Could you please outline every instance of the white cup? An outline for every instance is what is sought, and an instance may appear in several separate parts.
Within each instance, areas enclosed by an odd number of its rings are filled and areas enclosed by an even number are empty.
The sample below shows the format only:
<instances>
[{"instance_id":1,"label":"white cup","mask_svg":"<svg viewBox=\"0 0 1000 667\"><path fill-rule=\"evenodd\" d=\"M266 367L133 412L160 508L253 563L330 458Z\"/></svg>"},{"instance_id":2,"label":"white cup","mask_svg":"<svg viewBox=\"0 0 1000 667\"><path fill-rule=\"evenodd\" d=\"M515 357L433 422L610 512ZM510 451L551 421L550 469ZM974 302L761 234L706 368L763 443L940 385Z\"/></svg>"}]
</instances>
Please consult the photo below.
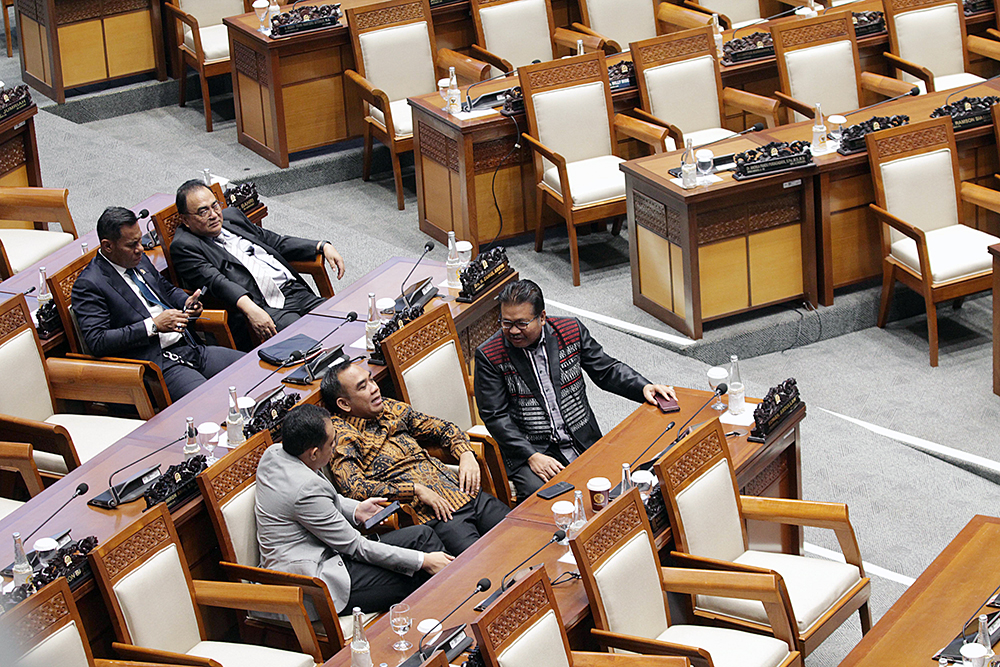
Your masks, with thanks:
<instances>
[{"instance_id":1,"label":"white cup","mask_svg":"<svg viewBox=\"0 0 1000 667\"><path fill-rule=\"evenodd\" d=\"M985 667L988 653L987 649L981 644L973 642L965 644L961 647L960 652L963 658L963 667Z\"/></svg>"},{"instance_id":2,"label":"white cup","mask_svg":"<svg viewBox=\"0 0 1000 667\"><path fill-rule=\"evenodd\" d=\"M707 176L712 172L714 155L712 151L708 149L700 149L695 152L696 163L698 174L701 176Z\"/></svg>"},{"instance_id":3,"label":"white cup","mask_svg":"<svg viewBox=\"0 0 1000 667\"><path fill-rule=\"evenodd\" d=\"M253 413L254 408L256 405L256 401L252 398L248 396L245 396L237 398L237 406L244 420L249 420Z\"/></svg>"},{"instance_id":4,"label":"white cup","mask_svg":"<svg viewBox=\"0 0 1000 667\"><path fill-rule=\"evenodd\" d=\"M596 513L605 508L609 501L609 494L612 487L610 479L602 477L593 477L587 483L587 487L590 496L592 511Z\"/></svg>"},{"instance_id":5,"label":"white cup","mask_svg":"<svg viewBox=\"0 0 1000 667\"><path fill-rule=\"evenodd\" d=\"M441 633L441 625L437 619L429 618L427 619L421 620L417 626L417 631L422 635L432 630L436 631L427 638L427 643L433 643Z\"/></svg>"},{"instance_id":6,"label":"white cup","mask_svg":"<svg viewBox=\"0 0 1000 667\"><path fill-rule=\"evenodd\" d=\"M218 440L219 435L221 428L219 424L214 422L205 422L197 426L198 441L200 445L203 446L207 443Z\"/></svg>"},{"instance_id":7,"label":"white cup","mask_svg":"<svg viewBox=\"0 0 1000 667\"><path fill-rule=\"evenodd\" d=\"M647 470L637 470L631 474L631 479L634 485L639 489L641 497L645 500L656 481L653 473Z\"/></svg>"}]
</instances>

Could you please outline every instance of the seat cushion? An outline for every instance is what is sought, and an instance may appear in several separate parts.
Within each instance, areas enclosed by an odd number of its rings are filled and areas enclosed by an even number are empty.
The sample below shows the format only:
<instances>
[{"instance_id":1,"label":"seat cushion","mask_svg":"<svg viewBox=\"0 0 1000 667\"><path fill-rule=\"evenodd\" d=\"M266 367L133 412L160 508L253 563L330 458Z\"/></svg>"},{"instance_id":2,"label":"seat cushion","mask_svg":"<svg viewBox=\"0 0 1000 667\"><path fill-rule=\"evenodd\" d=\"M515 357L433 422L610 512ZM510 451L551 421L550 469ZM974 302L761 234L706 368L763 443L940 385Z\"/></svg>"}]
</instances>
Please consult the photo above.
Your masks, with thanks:
<instances>
[{"instance_id":1,"label":"seat cushion","mask_svg":"<svg viewBox=\"0 0 1000 667\"><path fill-rule=\"evenodd\" d=\"M207 26L199 26L199 30L206 63L229 59L229 51L228 28L223 24ZM185 28L184 43L194 53L195 47L193 35L190 29Z\"/></svg>"},{"instance_id":2,"label":"seat cushion","mask_svg":"<svg viewBox=\"0 0 1000 667\"><path fill-rule=\"evenodd\" d=\"M982 77L965 72L962 72L953 74L934 77L934 85L937 91L940 91L969 86L985 81Z\"/></svg>"},{"instance_id":3,"label":"seat cushion","mask_svg":"<svg viewBox=\"0 0 1000 667\"><path fill-rule=\"evenodd\" d=\"M1000 242L999 238L962 224L958 224L927 232L926 236L933 284L937 284L991 270L992 259L987 246ZM893 243L891 247L891 255L919 273L920 271L916 245L912 239L904 238Z\"/></svg>"},{"instance_id":4,"label":"seat cushion","mask_svg":"<svg viewBox=\"0 0 1000 667\"><path fill-rule=\"evenodd\" d=\"M790 51L785 54L785 62L788 73L791 97L811 105L822 104L822 110L828 115L848 112L860 107L853 47L850 38ZM795 111L795 122L807 120L805 116Z\"/></svg>"},{"instance_id":5,"label":"seat cushion","mask_svg":"<svg viewBox=\"0 0 1000 667\"><path fill-rule=\"evenodd\" d=\"M718 83L716 78L714 56L705 55L647 68L642 72L650 103L650 110L653 115L678 127L687 136L694 132L720 127L722 123L720 112ZM684 95L678 95L678 90L684 90ZM695 146L701 142L694 140Z\"/></svg>"},{"instance_id":6,"label":"seat cushion","mask_svg":"<svg viewBox=\"0 0 1000 667\"><path fill-rule=\"evenodd\" d=\"M22 502L17 501L6 498L0 497L0 519L10 514L22 506Z\"/></svg>"},{"instance_id":7,"label":"seat cushion","mask_svg":"<svg viewBox=\"0 0 1000 667\"><path fill-rule=\"evenodd\" d=\"M45 257L73 241L73 237L70 233L28 229L0 229L0 239L11 265L12 272L16 273L41 260Z\"/></svg>"},{"instance_id":8,"label":"seat cushion","mask_svg":"<svg viewBox=\"0 0 1000 667\"><path fill-rule=\"evenodd\" d=\"M402 99L390 103L390 109L391 111L395 137L402 138L412 135L413 122L412 119L412 112L406 99ZM369 106L370 116L385 128L385 120L384 115L381 110L373 106Z\"/></svg>"},{"instance_id":9,"label":"seat cushion","mask_svg":"<svg viewBox=\"0 0 1000 667\"><path fill-rule=\"evenodd\" d=\"M706 649L710 654L715 667L778 667L790 653L786 643L772 637L735 630L695 625L675 625L670 627L656 639L663 641Z\"/></svg>"},{"instance_id":10,"label":"seat cushion","mask_svg":"<svg viewBox=\"0 0 1000 667\"><path fill-rule=\"evenodd\" d=\"M545 0L521 0L491 6L487 5L480 8L479 13L485 39L485 48L509 62L516 68L530 63L535 59L545 63L553 58L552 46Z\"/></svg>"},{"instance_id":11,"label":"seat cushion","mask_svg":"<svg viewBox=\"0 0 1000 667\"><path fill-rule=\"evenodd\" d=\"M818 619L860 581L860 572L855 566L838 562L785 554L749 550L735 560L736 563L773 570L781 575L786 586L795 616L795 622L800 633L806 633ZM763 605L759 601L707 596L697 596L698 609L720 613L758 623L769 624Z\"/></svg>"},{"instance_id":12,"label":"seat cushion","mask_svg":"<svg viewBox=\"0 0 1000 667\"><path fill-rule=\"evenodd\" d=\"M249 644L207 641L201 641L185 654L195 656L206 657L216 661L224 667L254 667L266 665L268 667L316 667L312 657L306 654L287 651Z\"/></svg>"},{"instance_id":13,"label":"seat cushion","mask_svg":"<svg viewBox=\"0 0 1000 667\"><path fill-rule=\"evenodd\" d=\"M615 155L606 155L567 164L567 169L573 206L581 206L625 197L625 182L624 175L620 170L618 165L625 161ZM553 166L543 173L543 182L556 191L562 193L557 167Z\"/></svg>"},{"instance_id":14,"label":"seat cushion","mask_svg":"<svg viewBox=\"0 0 1000 667\"><path fill-rule=\"evenodd\" d=\"M144 420L138 420L92 415L64 414L56 414L46 419L46 423L60 425L68 430L81 463L83 463L92 458L107 447L143 424ZM34 459L40 471L44 471L63 474L67 472L66 465L60 456L45 452L41 452L36 449L34 453Z\"/></svg>"},{"instance_id":15,"label":"seat cushion","mask_svg":"<svg viewBox=\"0 0 1000 667\"><path fill-rule=\"evenodd\" d=\"M56 664L62 667L88 667L89 663L81 639L81 629L75 621L71 621L61 628L49 635L25 652L23 656L15 662L15 667L49 667ZM54 604L50 601L46 606Z\"/></svg>"}]
</instances>

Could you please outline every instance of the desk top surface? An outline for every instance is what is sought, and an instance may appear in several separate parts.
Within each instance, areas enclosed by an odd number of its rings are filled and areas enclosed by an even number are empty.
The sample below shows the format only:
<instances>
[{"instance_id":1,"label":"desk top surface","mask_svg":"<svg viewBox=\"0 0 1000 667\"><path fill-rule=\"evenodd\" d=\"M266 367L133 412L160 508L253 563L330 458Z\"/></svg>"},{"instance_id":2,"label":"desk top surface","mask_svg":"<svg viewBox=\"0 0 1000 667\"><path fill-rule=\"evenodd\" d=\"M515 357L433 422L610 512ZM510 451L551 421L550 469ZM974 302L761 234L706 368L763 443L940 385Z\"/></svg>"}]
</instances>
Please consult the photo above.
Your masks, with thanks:
<instances>
[{"instance_id":1,"label":"desk top surface","mask_svg":"<svg viewBox=\"0 0 1000 667\"><path fill-rule=\"evenodd\" d=\"M961 630L962 624L984 604L993 591L996 584L991 565L1000 546L1000 518L976 515L874 626L842 663L841 667L893 665L899 667L925 667L932 664L931 657L951 641Z\"/></svg>"}]
</instances>

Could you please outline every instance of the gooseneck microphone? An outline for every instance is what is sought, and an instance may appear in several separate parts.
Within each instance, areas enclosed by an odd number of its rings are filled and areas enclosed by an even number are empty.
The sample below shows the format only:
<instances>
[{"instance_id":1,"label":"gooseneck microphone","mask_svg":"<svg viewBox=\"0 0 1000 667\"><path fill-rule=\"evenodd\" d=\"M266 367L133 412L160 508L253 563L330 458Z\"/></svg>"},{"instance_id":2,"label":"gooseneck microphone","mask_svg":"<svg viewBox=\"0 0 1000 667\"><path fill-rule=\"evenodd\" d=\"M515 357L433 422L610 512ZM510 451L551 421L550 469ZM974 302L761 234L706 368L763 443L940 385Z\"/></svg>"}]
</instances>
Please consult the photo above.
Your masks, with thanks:
<instances>
[{"instance_id":1,"label":"gooseneck microphone","mask_svg":"<svg viewBox=\"0 0 1000 667\"><path fill-rule=\"evenodd\" d=\"M423 646L428 636L438 628L443 626L444 622L475 595L490 589L492 584L490 579L486 578L482 578L477 583L475 590L425 633L419 641L417 651L399 666L401 667L415 667L420 664L429 656L424 654L427 647Z\"/></svg>"},{"instance_id":2,"label":"gooseneck microphone","mask_svg":"<svg viewBox=\"0 0 1000 667\"><path fill-rule=\"evenodd\" d=\"M693 146L694 151L726 140L735 138L743 135L749 133L763 130L765 126L759 122L748 128L733 135L732 135L714 140L697 146Z\"/></svg>"},{"instance_id":3,"label":"gooseneck microphone","mask_svg":"<svg viewBox=\"0 0 1000 667\"><path fill-rule=\"evenodd\" d=\"M949 104L951 99L956 95L966 91L972 88L982 85L999 77L1000 75L995 75L985 80L975 83L956 90L949 94L945 101L945 105Z\"/></svg>"},{"instance_id":4,"label":"gooseneck microphone","mask_svg":"<svg viewBox=\"0 0 1000 667\"><path fill-rule=\"evenodd\" d=\"M671 447L684 437L686 428L701 411L705 409L711 402L720 396L725 395L728 390L728 385L725 383L720 383L715 390L712 395L682 426L679 430L677 435L672 443L667 449ZM656 457L662 456L663 452Z\"/></svg>"},{"instance_id":5,"label":"gooseneck microphone","mask_svg":"<svg viewBox=\"0 0 1000 667\"><path fill-rule=\"evenodd\" d=\"M635 466L642 457L648 452L650 448L654 445L670 430L676 425L676 421L671 421L667 426L656 439L655 438L631 464L630 468Z\"/></svg>"},{"instance_id":6,"label":"gooseneck microphone","mask_svg":"<svg viewBox=\"0 0 1000 667\"><path fill-rule=\"evenodd\" d=\"M471 112L487 93L473 101L471 97L471 90L481 84L508 77L516 73L516 69L515 71L500 74L489 78L485 80L478 81L470 85L466 91L466 100L462 105L461 112Z\"/></svg>"},{"instance_id":7,"label":"gooseneck microphone","mask_svg":"<svg viewBox=\"0 0 1000 667\"><path fill-rule=\"evenodd\" d=\"M562 541L566 536L566 532L560 529L555 532L549 541L520 563L502 577L500 588L480 603L474 609L477 611L483 611L490 605L506 590L509 585L507 579L511 576L525 564L536 556L548 546L555 542Z\"/></svg>"},{"instance_id":8,"label":"gooseneck microphone","mask_svg":"<svg viewBox=\"0 0 1000 667\"><path fill-rule=\"evenodd\" d=\"M424 245L424 250L422 254L401 283L400 290L407 308L411 306L409 297L405 295L405 285L412 275L419 264L426 255L427 254L434 249L435 245L433 241L427 241Z\"/></svg>"},{"instance_id":9,"label":"gooseneck microphone","mask_svg":"<svg viewBox=\"0 0 1000 667\"><path fill-rule=\"evenodd\" d=\"M24 538L23 542L27 544L31 537L35 534L57 514L69 504L73 499L86 493L89 491L89 485L83 481L77 486L75 491L71 497L66 501L44 521L29 534Z\"/></svg>"},{"instance_id":10,"label":"gooseneck microphone","mask_svg":"<svg viewBox=\"0 0 1000 667\"><path fill-rule=\"evenodd\" d=\"M877 106L901 99L908 96L917 96L921 93L919 87L913 86L909 91L900 95L874 103L847 113L839 114L844 117L850 116Z\"/></svg>"},{"instance_id":11,"label":"gooseneck microphone","mask_svg":"<svg viewBox=\"0 0 1000 667\"><path fill-rule=\"evenodd\" d=\"M185 439L186 434L173 440L132 462L118 469L110 474L108 480L108 484L110 489L111 499L108 503L108 507L112 509L116 508L121 502L118 492L112 482L115 475L132 466L142 461Z\"/></svg>"}]
</instances>

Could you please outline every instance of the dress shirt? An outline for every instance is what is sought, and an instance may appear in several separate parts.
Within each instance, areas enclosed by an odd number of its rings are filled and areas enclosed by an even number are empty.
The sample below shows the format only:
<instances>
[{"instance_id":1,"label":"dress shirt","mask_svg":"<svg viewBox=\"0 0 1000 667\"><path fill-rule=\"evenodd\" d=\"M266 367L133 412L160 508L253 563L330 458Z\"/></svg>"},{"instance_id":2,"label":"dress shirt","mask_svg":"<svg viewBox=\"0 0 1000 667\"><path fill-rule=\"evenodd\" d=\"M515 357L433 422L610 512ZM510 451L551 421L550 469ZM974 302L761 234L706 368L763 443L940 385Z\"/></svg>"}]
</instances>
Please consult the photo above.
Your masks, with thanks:
<instances>
[{"instance_id":1,"label":"dress shirt","mask_svg":"<svg viewBox=\"0 0 1000 667\"><path fill-rule=\"evenodd\" d=\"M242 263L244 257L251 256L263 263L267 268L267 274L275 283L280 290L287 281L294 280L294 276L272 255L258 245L246 239L223 228L219 236L215 237L215 241L221 245L234 257Z\"/></svg>"},{"instance_id":2,"label":"dress shirt","mask_svg":"<svg viewBox=\"0 0 1000 667\"><path fill-rule=\"evenodd\" d=\"M148 336L153 336L153 319L163 313L164 309L160 305L149 303L142 295L139 288L130 276L126 273L126 269L116 264L106 257L102 252L97 253L102 257L120 274L127 284L138 297L141 303L145 305L150 315L144 322ZM162 332L158 334L161 349L165 349L175 344L180 341L182 337L182 333L178 332ZM146 287L155 294L155 291L146 284Z\"/></svg>"},{"instance_id":3,"label":"dress shirt","mask_svg":"<svg viewBox=\"0 0 1000 667\"><path fill-rule=\"evenodd\" d=\"M546 409L552 428L552 439L559 447L568 462L572 462L578 455L573 439L567 428L558 404L558 399L551 378L545 343L546 332L543 326L541 336L534 346L530 348L525 348L525 352L532 363L532 368L544 399Z\"/></svg>"},{"instance_id":4,"label":"dress shirt","mask_svg":"<svg viewBox=\"0 0 1000 667\"><path fill-rule=\"evenodd\" d=\"M347 496L358 500L379 496L412 504L421 524L437 518L432 508L414 498L414 483L423 484L444 498L457 510L469 503L474 497L460 490L458 478L448 467L432 456L420 445L420 441L446 448L457 458L472 449L466 435L453 423L418 412L408 404L385 398L381 412L376 418L368 420L355 417L333 416L333 423L336 433L331 469L338 489Z\"/></svg>"}]
</instances>

